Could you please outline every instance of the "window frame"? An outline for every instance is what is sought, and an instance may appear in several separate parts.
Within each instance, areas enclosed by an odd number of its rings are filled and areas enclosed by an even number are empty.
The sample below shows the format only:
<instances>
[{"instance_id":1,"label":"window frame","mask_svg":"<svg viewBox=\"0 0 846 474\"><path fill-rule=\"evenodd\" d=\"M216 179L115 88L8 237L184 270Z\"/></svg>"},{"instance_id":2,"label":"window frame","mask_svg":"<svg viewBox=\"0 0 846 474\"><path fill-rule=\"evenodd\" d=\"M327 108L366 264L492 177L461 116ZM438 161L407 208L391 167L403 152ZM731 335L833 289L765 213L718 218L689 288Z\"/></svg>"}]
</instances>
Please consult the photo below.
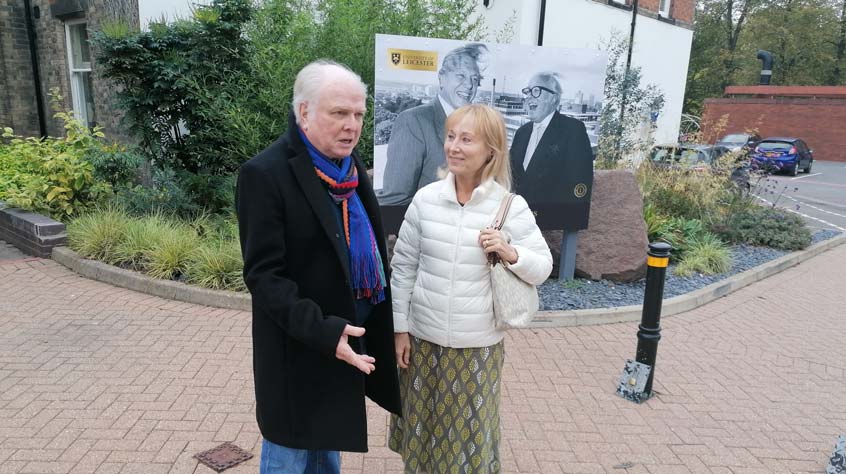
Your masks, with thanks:
<instances>
[{"instance_id":1,"label":"window frame","mask_svg":"<svg viewBox=\"0 0 846 474\"><path fill-rule=\"evenodd\" d=\"M74 116L81 121L88 127L93 127L96 123L93 117L89 117L86 100L87 96L85 89L85 78L84 74L88 73L89 89L93 95L93 84L91 84L92 65L90 48L89 44L89 60L86 67L75 67L72 32L73 28L79 25L84 25L87 37L87 31L88 19L80 19L68 20L64 22L69 78L71 89L71 97ZM93 109L93 97L88 97L91 103Z\"/></svg>"},{"instance_id":2,"label":"window frame","mask_svg":"<svg viewBox=\"0 0 846 474\"><path fill-rule=\"evenodd\" d=\"M658 0L658 15L665 18L670 18L670 13L672 2L672 0ZM662 3L664 3L664 7L662 10Z\"/></svg>"}]
</instances>

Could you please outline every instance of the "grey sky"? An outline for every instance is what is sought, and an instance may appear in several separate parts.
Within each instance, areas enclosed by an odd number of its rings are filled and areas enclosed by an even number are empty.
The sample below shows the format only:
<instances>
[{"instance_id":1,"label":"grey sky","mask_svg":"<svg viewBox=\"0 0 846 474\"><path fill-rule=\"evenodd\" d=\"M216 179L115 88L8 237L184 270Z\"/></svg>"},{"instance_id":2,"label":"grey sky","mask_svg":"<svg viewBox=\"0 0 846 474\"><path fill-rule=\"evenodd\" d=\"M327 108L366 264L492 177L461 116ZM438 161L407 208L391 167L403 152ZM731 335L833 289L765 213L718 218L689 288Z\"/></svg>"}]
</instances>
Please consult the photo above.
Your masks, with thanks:
<instances>
[{"instance_id":1,"label":"grey sky","mask_svg":"<svg viewBox=\"0 0 846 474\"><path fill-rule=\"evenodd\" d=\"M194 4L207 4L209 0L139 0L139 6L141 25L145 30L147 25L151 21L155 21L159 20L164 16L169 22L179 18L188 18L191 14L191 6Z\"/></svg>"}]
</instances>

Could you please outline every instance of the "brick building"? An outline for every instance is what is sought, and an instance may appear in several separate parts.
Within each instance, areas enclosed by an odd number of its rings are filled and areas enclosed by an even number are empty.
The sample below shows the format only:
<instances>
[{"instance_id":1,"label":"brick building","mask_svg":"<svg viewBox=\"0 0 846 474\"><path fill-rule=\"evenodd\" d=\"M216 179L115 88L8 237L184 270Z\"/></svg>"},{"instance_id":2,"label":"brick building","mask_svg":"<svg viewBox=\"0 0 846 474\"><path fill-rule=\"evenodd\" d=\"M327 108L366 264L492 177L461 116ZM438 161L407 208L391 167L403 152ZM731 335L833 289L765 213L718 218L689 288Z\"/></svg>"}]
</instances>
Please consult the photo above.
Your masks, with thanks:
<instances>
[{"instance_id":1,"label":"brick building","mask_svg":"<svg viewBox=\"0 0 846 474\"><path fill-rule=\"evenodd\" d=\"M702 120L702 129L705 139L711 142L726 133L756 130L762 137L775 136L793 136L801 138L814 150L815 159L846 162L846 141L840 124L846 123L846 86L731 86L726 88L725 98L706 99Z\"/></svg>"},{"instance_id":2,"label":"brick building","mask_svg":"<svg viewBox=\"0 0 846 474\"><path fill-rule=\"evenodd\" d=\"M481 13L492 30L497 31L512 18L516 21L514 42L522 44L540 44L553 47L603 49L612 37L628 39L632 28L633 0L485 0ZM675 142L678 136L692 42L695 0L638 0L638 4L632 53L632 65L641 69L641 85L654 84L662 91L665 101L664 106L657 119L654 139L658 142Z\"/></svg>"},{"instance_id":3,"label":"brick building","mask_svg":"<svg viewBox=\"0 0 846 474\"><path fill-rule=\"evenodd\" d=\"M0 126L13 128L17 134L35 136L41 133L39 109L42 110L44 126L48 135L58 136L63 133L60 123L53 118L49 95L50 89L57 88L64 99L63 107L74 111L77 116L90 126L101 125L108 138L120 138L124 136L119 126L120 117L114 103L113 85L99 76L94 54L88 40L93 32L99 30L105 22L122 21L137 29L139 25L138 0L0 0ZM41 107L39 103L37 90L40 85ZM35 41L35 55L31 54ZM35 68L40 72L36 78Z\"/></svg>"}]
</instances>

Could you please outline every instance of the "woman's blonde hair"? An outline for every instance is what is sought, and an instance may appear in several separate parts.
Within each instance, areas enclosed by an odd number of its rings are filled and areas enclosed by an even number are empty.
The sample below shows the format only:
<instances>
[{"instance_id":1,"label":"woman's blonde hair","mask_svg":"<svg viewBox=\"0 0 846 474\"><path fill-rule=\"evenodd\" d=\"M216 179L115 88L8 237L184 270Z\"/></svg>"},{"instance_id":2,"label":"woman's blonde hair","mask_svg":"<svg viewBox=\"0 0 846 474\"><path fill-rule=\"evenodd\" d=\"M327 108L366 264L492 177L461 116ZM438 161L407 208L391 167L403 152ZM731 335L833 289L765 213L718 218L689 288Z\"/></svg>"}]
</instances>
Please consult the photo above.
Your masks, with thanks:
<instances>
[{"instance_id":1,"label":"woman's blonde hair","mask_svg":"<svg viewBox=\"0 0 846 474\"><path fill-rule=\"evenodd\" d=\"M492 107L482 104L469 104L459 108L450 114L446 121L445 130L449 130L468 116L473 120L474 132L483 142L487 146L493 150L493 157L485 165L482 170L482 183L491 177L498 183L510 191L511 187L511 166L509 155L505 122L501 113Z\"/></svg>"}]
</instances>

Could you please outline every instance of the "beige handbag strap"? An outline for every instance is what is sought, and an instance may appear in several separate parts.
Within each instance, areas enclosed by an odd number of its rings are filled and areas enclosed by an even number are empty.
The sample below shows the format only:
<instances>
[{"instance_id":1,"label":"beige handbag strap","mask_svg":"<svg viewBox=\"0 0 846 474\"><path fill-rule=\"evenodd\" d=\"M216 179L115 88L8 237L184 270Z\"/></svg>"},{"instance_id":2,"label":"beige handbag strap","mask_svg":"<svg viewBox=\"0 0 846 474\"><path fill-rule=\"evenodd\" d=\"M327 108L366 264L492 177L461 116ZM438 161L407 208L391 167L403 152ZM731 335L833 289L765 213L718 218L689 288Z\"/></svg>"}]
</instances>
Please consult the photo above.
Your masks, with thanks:
<instances>
[{"instance_id":1,"label":"beige handbag strap","mask_svg":"<svg viewBox=\"0 0 846 474\"><path fill-rule=\"evenodd\" d=\"M500 207L496 216L491 226L492 228L497 230L501 230L504 224L512 202L514 198L515 194L513 193L507 193L507 195L502 199Z\"/></svg>"}]
</instances>

